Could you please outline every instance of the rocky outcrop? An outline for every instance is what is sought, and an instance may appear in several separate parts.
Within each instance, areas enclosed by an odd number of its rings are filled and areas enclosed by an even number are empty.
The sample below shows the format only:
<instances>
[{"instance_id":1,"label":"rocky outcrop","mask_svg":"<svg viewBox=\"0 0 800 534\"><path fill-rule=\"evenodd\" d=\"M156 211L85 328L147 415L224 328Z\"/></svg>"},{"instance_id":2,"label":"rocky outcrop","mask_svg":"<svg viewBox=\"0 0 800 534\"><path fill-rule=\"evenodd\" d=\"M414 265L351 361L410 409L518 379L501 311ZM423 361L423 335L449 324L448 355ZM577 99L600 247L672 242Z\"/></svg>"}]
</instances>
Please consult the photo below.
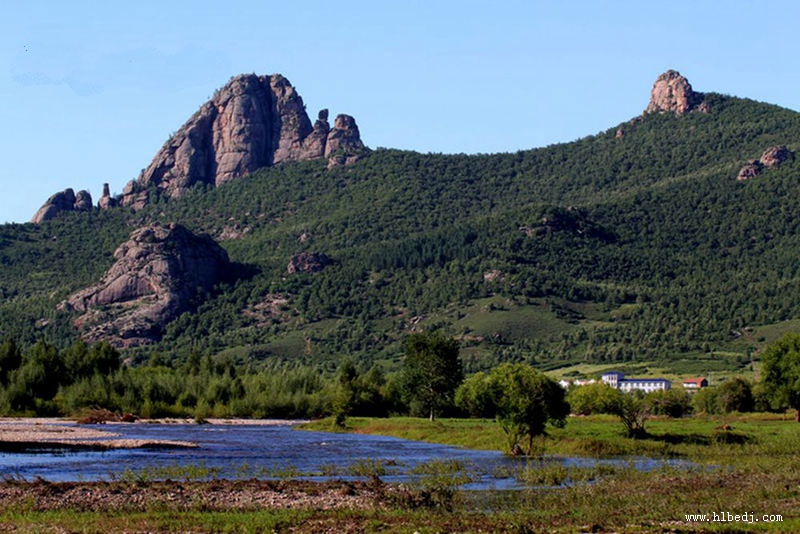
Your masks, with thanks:
<instances>
[{"instance_id":1,"label":"rocky outcrop","mask_svg":"<svg viewBox=\"0 0 800 534\"><path fill-rule=\"evenodd\" d=\"M337 117L333 129L328 126L328 110L321 111L313 128L306 113L303 100L286 78L278 74L263 76L251 74L234 77L192 116L164 145L150 164L135 181L130 182L123 192L122 204L138 209L147 203L147 189L156 190L171 197L179 196L198 183L216 186L264 167L284 162L336 156L338 162L344 153L346 163L354 161L365 149L353 118L344 114Z\"/></svg>"},{"instance_id":2,"label":"rocky outcrop","mask_svg":"<svg viewBox=\"0 0 800 534\"><path fill-rule=\"evenodd\" d=\"M779 165L786 161L790 160L794 158L794 153L785 145L774 145L765 150L760 159L761 164L768 168Z\"/></svg>"},{"instance_id":3,"label":"rocky outcrop","mask_svg":"<svg viewBox=\"0 0 800 534\"><path fill-rule=\"evenodd\" d=\"M763 166L759 160L751 160L742 167L739 172L737 176L737 181L744 181L754 177L761 173Z\"/></svg>"},{"instance_id":4,"label":"rocky outcrop","mask_svg":"<svg viewBox=\"0 0 800 534\"><path fill-rule=\"evenodd\" d=\"M35 214L31 220L32 223L40 223L54 218L63 212L78 211L88 211L92 209L92 198L88 191L82 190L76 195L72 188L68 188L63 191L55 194L50 197Z\"/></svg>"},{"instance_id":5,"label":"rocky outcrop","mask_svg":"<svg viewBox=\"0 0 800 534\"><path fill-rule=\"evenodd\" d=\"M323 253L315 252L304 252L292 256L287 267L287 272L291 274L300 272L305 273L312 273L321 271L327 266L333 263L329 257Z\"/></svg>"},{"instance_id":6,"label":"rocky outcrop","mask_svg":"<svg viewBox=\"0 0 800 534\"><path fill-rule=\"evenodd\" d=\"M91 194L85 190L80 190L75 196L75 200L72 208L76 211L90 211L93 206Z\"/></svg>"},{"instance_id":7,"label":"rocky outcrop","mask_svg":"<svg viewBox=\"0 0 800 534\"><path fill-rule=\"evenodd\" d=\"M795 154L784 145L775 145L766 149L762 154L760 159L747 162L740 170L737 176L737 181L744 181L759 175L765 169L777 166L787 161L794 159Z\"/></svg>"},{"instance_id":8,"label":"rocky outcrop","mask_svg":"<svg viewBox=\"0 0 800 534\"><path fill-rule=\"evenodd\" d=\"M595 239L599 239L606 242L614 242L616 238L615 234L590 220L586 211L572 206L566 208L556 207L543 214L540 224L536 226L523 226L518 229L529 237L547 236L556 233L564 232Z\"/></svg>"},{"instance_id":9,"label":"rocky outcrop","mask_svg":"<svg viewBox=\"0 0 800 534\"><path fill-rule=\"evenodd\" d=\"M364 146L360 138L360 133L354 118L348 115L338 115L335 121L334 127L328 134L325 148L324 155L329 161L328 167L350 164L358 160L363 154L364 150Z\"/></svg>"},{"instance_id":10,"label":"rocky outcrop","mask_svg":"<svg viewBox=\"0 0 800 534\"><path fill-rule=\"evenodd\" d=\"M114 254L117 261L105 274L98 284L73 294L60 306L64 310L82 312L74 323L82 330L84 339L90 342L105 340L119 347L132 347L158 340L164 326L181 313L190 308L198 290L209 290L223 278L229 266L228 254L209 237L195 235L181 225L166 226L152 225L135 230L127 241L118 247Z\"/></svg>"},{"instance_id":11,"label":"rocky outcrop","mask_svg":"<svg viewBox=\"0 0 800 534\"><path fill-rule=\"evenodd\" d=\"M644 113L670 112L680 116L694 110L708 111L708 107L704 102L704 93L694 92L687 79L674 70L668 70L657 78L652 88L650 101Z\"/></svg>"},{"instance_id":12,"label":"rocky outcrop","mask_svg":"<svg viewBox=\"0 0 800 534\"><path fill-rule=\"evenodd\" d=\"M98 208L102 210L108 209L117 206L117 200L111 196L110 192L109 183L103 184L103 189L101 197L98 203Z\"/></svg>"}]
</instances>

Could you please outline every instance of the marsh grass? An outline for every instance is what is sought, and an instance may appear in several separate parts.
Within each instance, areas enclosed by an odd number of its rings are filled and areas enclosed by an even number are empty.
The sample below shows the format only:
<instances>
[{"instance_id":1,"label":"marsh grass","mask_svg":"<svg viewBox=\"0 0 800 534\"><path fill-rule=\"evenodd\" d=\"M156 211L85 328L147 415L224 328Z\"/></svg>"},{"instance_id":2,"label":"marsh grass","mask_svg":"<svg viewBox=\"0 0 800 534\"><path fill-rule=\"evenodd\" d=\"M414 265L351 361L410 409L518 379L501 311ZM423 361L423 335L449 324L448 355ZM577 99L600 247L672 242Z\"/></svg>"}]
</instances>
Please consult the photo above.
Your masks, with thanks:
<instances>
[{"instance_id":1,"label":"marsh grass","mask_svg":"<svg viewBox=\"0 0 800 534\"><path fill-rule=\"evenodd\" d=\"M388 473L387 466L390 463L384 460L369 458L362 458L351 463L348 469L349 473L353 476L364 477L380 477L384 476Z\"/></svg>"},{"instance_id":2,"label":"marsh grass","mask_svg":"<svg viewBox=\"0 0 800 534\"><path fill-rule=\"evenodd\" d=\"M223 470L218 467L209 467L202 461L197 464L187 465L165 465L135 469L127 468L121 473L109 475L111 480L117 482L142 483L150 482L160 480L182 480L186 482L197 481L206 481L218 479Z\"/></svg>"}]
</instances>

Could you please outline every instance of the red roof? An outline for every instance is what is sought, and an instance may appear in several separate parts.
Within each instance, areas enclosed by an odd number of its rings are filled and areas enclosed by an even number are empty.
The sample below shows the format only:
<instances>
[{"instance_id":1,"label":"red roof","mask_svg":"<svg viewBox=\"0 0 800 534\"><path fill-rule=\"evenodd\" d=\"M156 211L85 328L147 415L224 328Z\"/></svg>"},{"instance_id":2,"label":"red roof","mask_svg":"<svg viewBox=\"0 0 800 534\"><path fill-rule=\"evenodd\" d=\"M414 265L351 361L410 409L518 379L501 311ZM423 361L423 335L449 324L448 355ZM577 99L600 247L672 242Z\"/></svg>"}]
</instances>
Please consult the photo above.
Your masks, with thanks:
<instances>
[{"instance_id":1,"label":"red roof","mask_svg":"<svg viewBox=\"0 0 800 534\"><path fill-rule=\"evenodd\" d=\"M700 385L704 382L706 382L706 379L701 377L702 378L693 378L685 379L683 380L683 384L688 384L690 383L695 384L699 386Z\"/></svg>"}]
</instances>

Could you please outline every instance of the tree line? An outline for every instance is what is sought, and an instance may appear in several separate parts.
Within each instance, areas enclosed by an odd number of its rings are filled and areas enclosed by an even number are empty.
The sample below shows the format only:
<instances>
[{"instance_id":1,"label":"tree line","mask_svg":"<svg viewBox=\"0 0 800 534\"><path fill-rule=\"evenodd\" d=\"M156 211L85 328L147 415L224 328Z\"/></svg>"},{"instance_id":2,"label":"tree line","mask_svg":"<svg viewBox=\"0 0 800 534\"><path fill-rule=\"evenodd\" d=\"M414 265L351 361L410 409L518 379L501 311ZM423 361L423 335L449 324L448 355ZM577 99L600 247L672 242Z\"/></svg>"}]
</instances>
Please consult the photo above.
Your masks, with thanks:
<instances>
[{"instance_id":1,"label":"tree line","mask_svg":"<svg viewBox=\"0 0 800 534\"><path fill-rule=\"evenodd\" d=\"M42 340L23 352L13 339L7 338L0 345L0 415L70 415L88 408L101 408L147 418L166 416L195 417L311 418L333 416L334 425L345 426L347 416L384 416L405 414L434 418L441 415L482 417L497 419L508 439L507 448L510 453L530 455L536 451L538 440L546 434L548 425L563 426L569 414L609 413L618 416L629 437L646 437L645 423L651 415L682 417L695 411L714 414L736 411L800 409L800 334L788 334L768 347L762 356L762 380L756 384L735 377L716 387L704 389L691 395L679 387L668 391L623 393L602 383L572 388L567 393L556 381L525 363L505 363L465 378L458 341L437 331L423 331L406 336L401 371L387 376L378 364L362 371L351 358L343 359L335 373L325 375L320 369L305 366L269 368L238 364L229 358L205 356L195 351L179 365L155 352L144 366L123 364L120 353L106 342L90 346L80 341L62 351Z\"/></svg>"}]
</instances>

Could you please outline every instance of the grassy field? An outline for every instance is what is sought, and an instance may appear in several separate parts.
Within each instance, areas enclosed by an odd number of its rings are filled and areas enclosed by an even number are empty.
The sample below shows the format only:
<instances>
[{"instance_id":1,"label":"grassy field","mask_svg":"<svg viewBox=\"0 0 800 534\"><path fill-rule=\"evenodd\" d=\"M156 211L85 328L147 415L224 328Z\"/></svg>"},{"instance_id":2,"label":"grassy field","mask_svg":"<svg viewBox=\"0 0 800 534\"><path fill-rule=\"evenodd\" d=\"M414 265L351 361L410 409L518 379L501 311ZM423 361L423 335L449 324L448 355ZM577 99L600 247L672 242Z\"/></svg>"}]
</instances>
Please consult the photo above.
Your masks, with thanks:
<instances>
[{"instance_id":1,"label":"grassy field","mask_svg":"<svg viewBox=\"0 0 800 534\"><path fill-rule=\"evenodd\" d=\"M530 488L511 492L473 492L457 490L461 475L459 465L434 465L418 485L404 489L403 497L384 500L369 509L319 510L311 509L272 510L268 509L221 510L212 508L176 509L163 500L142 511L38 509L36 502L11 506L0 503L0 532L368 532L569 532L590 531L645 532L800 532L800 463L796 452L800 428L790 414L754 414L676 419L652 419L647 424L648 438L636 440L624 437L620 423L613 416L571 417L564 428L551 430L543 445L545 457L560 456L680 458L691 462L691 466L666 466L644 473L624 464L613 467L567 467L533 458L513 475ZM506 441L497 423L487 420L428 420L409 418L372 419L348 418L346 431L386 435L482 449L501 449ZM332 421L324 420L307 425L309 429L330 430ZM686 517L690 514L708 514L707 521Z\"/></svg>"}]
</instances>

